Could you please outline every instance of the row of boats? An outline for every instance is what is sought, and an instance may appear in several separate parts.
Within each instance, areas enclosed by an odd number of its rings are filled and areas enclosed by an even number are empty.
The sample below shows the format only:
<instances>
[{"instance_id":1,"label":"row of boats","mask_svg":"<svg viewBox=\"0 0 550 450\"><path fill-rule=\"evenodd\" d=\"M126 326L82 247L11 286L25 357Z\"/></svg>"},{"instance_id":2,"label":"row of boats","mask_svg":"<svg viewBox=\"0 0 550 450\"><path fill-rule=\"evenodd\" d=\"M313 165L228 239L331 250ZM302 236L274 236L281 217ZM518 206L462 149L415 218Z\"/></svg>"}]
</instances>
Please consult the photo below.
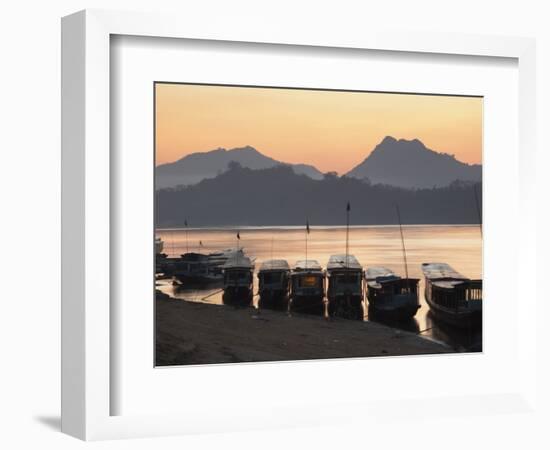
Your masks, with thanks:
<instances>
[{"instance_id":1,"label":"row of boats","mask_svg":"<svg viewBox=\"0 0 550 450\"><path fill-rule=\"evenodd\" d=\"M292 269L286 260L273 259L262 262L257 273L259 302L260 307L287 309L291 311L335 316L363 320L367 300L370 313L398 320L412 319L420 307L419 296L419 278L403 277L384 267L370 267L365 270L353 255L330 255L325 271L316 260L308 259L297 261ZM243 249L228 249L223 251L206 254L192 252L184 254L179 258L169 258L161 252L157 252L157 272L172 276L184 285L201 285L220 283L223 287L223 303L246 306L252 304L253 294L254 260L244 254ZM425 298L434 316L449 324L459 327L481 326L482 313L482 281L468 279L444 263L425 263L421 266L425 279Z\"/></svg>"}]
</instances>

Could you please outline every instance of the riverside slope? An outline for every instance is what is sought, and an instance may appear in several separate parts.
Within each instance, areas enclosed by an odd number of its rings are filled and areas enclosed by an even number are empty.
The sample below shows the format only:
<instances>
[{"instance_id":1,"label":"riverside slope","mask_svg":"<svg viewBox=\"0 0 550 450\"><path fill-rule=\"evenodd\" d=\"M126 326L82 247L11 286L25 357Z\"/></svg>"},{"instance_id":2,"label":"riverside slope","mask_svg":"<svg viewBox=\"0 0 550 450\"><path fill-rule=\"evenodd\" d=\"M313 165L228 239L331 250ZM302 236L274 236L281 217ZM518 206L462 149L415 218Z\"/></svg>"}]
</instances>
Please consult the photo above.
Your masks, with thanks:
<instances>
[{"instance_id":1,"label":"riverside slope","mask_svg":"<svg viewBox=\"0 0 550 450\"><path fill-rule=\"evenodd\" d=\"M320 317L297 314L290 316L281 311L263 310L259 311L252 308L238 309L228 306L196 303L173 299L163 294L157 294L156 307L156 366L177 365L318 359L450 353L454 351L450 347L414 334L397 330L372 322L362 322L339 319L326 320Z\"/></svg>"}]
</instances>

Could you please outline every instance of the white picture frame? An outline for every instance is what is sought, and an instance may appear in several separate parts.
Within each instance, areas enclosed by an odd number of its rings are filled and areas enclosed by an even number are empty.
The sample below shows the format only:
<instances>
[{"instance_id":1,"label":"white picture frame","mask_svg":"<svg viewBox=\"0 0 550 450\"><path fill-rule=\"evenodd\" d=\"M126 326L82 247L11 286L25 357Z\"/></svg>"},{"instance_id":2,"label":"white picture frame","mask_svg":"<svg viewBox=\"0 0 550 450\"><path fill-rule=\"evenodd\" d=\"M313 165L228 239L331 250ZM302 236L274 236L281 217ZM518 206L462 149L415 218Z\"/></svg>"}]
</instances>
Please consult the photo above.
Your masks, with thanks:
<instances>
[{"instance_id":1,"label":"white picture frame","mask_svg":"<svg viewBox=\"0 0 550 450\"><path fill-rule=\"evenodd\" d=\"M207 419L200 414L160 414L112 415L111 395L117 386L112 383L110 368L112 364L111 338L115 324L111 321L110 299L112 295L110 280L111 236L110 186L117 174L111 172L110 151L111 140L110 119L110 40L112 35L192 39L231 42L298 45L303 48L362 49L420 54L438 54L512 58L518 61L519 91L518 106L519 154L518 211L522 218L518 232L511 240L517 255L517 277L526 276L533 270L536 248L535 235L528 230L535 229L534 184L531 176L535 171L535 45L533 39L443 34L393 33L377 30L344 33L334 36L312 26L305 31L282 30L259 23L253 24L247 29L197 23L188 17L176 17L168 15L88 10L65 17L62 22L62 173L62 430L66 433L87 440L153 436L214 431L259 428L268 416L266 412L258 412L256 421L222 420L221 416ZM423 410L435 405L443 414L470 414L469 405L474 404L489 414L499 412L503 406L517 412L534 411L536 395L536 331L532 326L521 333L518 349L520 365L517 382L509 389L497 395L472 394L463 398L427 398ZM392 401L369 404L362 402L331 403L330 411L319 414L319 405L304 404L302 408L278 406L280 414L269 426L307 425L381 414L394 421L408 409L407 399L402 398L403 410L394 413ZM536 309L536 294L534 283L532 288L527 287L522 307ZM525 325L524 317L519 313L516 326Z\"/></svg>"}]
</instances>

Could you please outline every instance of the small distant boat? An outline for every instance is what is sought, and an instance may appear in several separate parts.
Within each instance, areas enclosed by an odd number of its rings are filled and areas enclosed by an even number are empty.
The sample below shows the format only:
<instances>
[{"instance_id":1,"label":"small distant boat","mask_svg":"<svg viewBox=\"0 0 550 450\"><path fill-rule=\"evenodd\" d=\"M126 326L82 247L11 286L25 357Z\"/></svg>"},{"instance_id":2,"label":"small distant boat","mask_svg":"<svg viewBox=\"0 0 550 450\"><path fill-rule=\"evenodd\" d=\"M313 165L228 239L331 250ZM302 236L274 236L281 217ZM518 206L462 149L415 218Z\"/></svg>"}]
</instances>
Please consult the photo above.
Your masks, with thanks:
<instances>
[{"instance_id":1,"label":"small distant boat","mask_svg":"<svg viewBox=\"0 0 550 450\"><path fill-rule=\"evenodd\" d=\"M363 270L361 265L353 255L332 255L329 259L327 266L328 289L327 294L329 305L329 314L351 319L357 319L362 320L364 316L363 301Z\"/></svg>"},{"instance_id":2,"label":"small distant boat","mask_svg":"<svg viewBox=\"0 0 550 450\"><path fill-rule=\"evenodd\" d=\"M446 263L423 263L422 268L425 278L425 298L435 318L454 326L463 328L481 326L482 314L482 280L471 280L457 272Z\"/></svg>"},{"instance_id":3,"label":"small distant boat","mask_svg":"<svg viewBox=\"0 0 550 450\"><path fill-rule=\"evenodd\" d=\"M367 287L367 296L370 310L376 315L399 320L404 320L412 318L420 307L418 295L418 289L419 279L415 278L402 278L389 269L382 267L370 267L365 272L365 280Z\"/></svg>"},{"instance_id":4,"label":"small distant boat","mask_svg":"<svg viewBox=\"0 0 550 450\"><path fill-rule=\"evenodd\" d=\"M324 314L325 280L325 273L319 264L316 260L298 260L291 272L290 310L298 312Z\"/></svg>"},{"instance_id":5,"label":"small distant boat","mask_svg":"<svg viewBox=\"0 0 550 450\"><path fill-rule=\"evenodd\" d=\"M242 255L238 255L227 260L223 267L223 302L229 304L236 304L244 306L248 306L252 303L253 295L253 275L254 265L250 258Z\"/></svg>"},{"instance_id":6,"label":"small distant boat","mask_svg":"<svg viewBox=\"0 0 550 450\"><path fill-rule=\"evenodd\" d=\"M159 236L155 237L155 254L157 255L162 254L164 243L163 241Z\"/></svg>"},{"instance_id":7,"label":"small distant boat","mask_svg":"<svg viewBox=\"0 0 550 450\"><path fill-rule=\"evenodd\" d=\"M283 308L287 306L289 293L290 269L288 262L284 260L271 259L263 262L257 274L259 282L259 303L261 307Z\"/></svg>"}]
</instances>

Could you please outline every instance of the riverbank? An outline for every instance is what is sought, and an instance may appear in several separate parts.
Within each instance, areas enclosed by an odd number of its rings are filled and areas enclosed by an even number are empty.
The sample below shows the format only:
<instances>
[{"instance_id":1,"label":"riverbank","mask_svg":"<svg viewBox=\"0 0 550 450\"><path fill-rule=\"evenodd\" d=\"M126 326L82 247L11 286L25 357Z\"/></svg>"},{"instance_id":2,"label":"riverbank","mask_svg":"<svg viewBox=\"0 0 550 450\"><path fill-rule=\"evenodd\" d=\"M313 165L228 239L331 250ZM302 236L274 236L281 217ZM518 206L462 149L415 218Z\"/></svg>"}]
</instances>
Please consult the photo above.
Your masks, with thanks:
<instances>
[{"instance_id":1,"label":"riverbank","mask_svg":"<svg viewBox=\"0 0 550 450\"><path fill-rule=\"evenodd\" d=\"M285 312L264 309L260 312L252 308L236 308L224 305L216 305L176 300L164 294L157 293L156 306L156 366L175 365L316 359L354 357L432 354L454 352L449 346L412 334L372 322L359 322L342 319L325 320L320 317L302 314L289 315Z\"/></svg>"}]
</instances>

